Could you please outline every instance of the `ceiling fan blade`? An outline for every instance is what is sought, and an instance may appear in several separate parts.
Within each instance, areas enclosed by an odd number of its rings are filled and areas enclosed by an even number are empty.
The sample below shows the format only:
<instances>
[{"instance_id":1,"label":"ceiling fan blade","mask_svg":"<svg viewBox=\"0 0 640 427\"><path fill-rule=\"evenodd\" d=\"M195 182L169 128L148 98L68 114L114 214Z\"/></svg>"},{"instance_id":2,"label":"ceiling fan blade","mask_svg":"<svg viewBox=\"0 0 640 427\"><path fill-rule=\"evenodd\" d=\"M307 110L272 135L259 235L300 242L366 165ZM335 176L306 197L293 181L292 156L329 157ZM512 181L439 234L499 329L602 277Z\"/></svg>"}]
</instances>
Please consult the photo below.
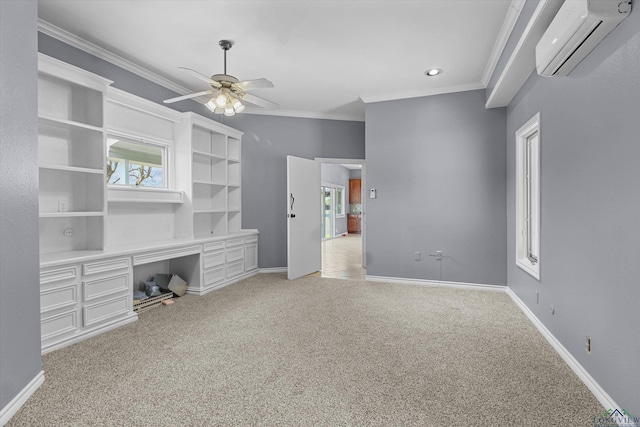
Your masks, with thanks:
<instances>
[{"instance_id":1,"label":"ceiling fan blade","mask_svg":"<svg viewBox=\"0 0 640 427\"><path fill-rule=\"evenodd\" d=\"M219 89L222 85L218 82L192 69L184 67L177 67L180 69L188 71L191 74L195 77L208 83L214 87Z\"/></svg>"},{"instance_id":2,"label":"ceiling fan blade","mask_svg":"<svg viewBox=\"0 0 640 427\"><path fill-rule=\"evenodd\" d=\"M265 78L260 78L262 79L249 80L236 83L232 85L244 91L255 90L253 89L273 88L274 86L272 82Z\"/></svg>"},{"instance_id":3,"label":"ceiling fan blade","mask_svg":"<svg viewBox=\"0 0 640 427\"><path fill-rule=\"evenodd\" d=\"M205 90L207 91L203 91L186 95L173 98L164 100L163 102L166 103L171 103L187 99L195 98L196 97L210 94L214 91L212 90Z\"/></svg>"},{"instance_id":4,"label":"ceiling fan blade","mask_svg":"<svg viewBox=\"0 0 640 427\"><path fill-rule=\"evenodd\" d=\"M249 93L244 93L241 98L243 100L247 102L263 108L270 109L274 109L278 107L278 104L272 102Z\"/></svg>"}]
</instances>

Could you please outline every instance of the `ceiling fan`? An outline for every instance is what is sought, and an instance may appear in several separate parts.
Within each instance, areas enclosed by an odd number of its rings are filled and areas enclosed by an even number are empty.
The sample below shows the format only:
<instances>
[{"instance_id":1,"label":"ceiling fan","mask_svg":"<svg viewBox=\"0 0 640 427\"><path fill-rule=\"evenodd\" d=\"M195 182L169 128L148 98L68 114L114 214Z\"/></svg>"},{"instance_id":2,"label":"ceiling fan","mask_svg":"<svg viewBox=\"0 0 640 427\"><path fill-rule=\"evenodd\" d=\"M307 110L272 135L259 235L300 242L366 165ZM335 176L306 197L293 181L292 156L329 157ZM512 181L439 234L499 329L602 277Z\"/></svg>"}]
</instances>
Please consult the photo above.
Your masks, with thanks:
<instances>
[{"instance_id":1,"label":"ceiling fan","mask_svg":"<svg viewBox=\"0 0 640 427\"><path fill-rule=\"evenodd\" d=\"M219 43L224 52L224 74L216 74L208 77L190 68L180 67L178 68L185 70L197 78L210 84L211 89L199 92L164 100L163 103L170 103L206 95L212 95L210 99L204 104L208 109L217 114L223 114L227 116L232 116L243 111L245 108L243 101L263 108L272 109L279 105L265 99L249 93L250 90L269 88L274 87L273 83L266 78L262 78L253 80L239 81L237 78L227 74L226 57L227 51L232 47L233 43L228 40L220 40Z\"/></svg>"}]
</instances>

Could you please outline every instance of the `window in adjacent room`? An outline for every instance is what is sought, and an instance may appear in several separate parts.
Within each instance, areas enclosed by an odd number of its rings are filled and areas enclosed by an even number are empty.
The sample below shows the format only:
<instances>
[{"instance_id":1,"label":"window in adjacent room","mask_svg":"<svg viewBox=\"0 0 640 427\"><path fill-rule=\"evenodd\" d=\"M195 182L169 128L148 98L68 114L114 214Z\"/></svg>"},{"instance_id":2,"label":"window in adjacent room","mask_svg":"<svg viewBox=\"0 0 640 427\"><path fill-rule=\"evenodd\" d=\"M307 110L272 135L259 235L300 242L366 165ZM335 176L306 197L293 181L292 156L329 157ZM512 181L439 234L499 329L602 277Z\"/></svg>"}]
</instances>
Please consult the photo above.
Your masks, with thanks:
<instances>
[{"instance_id":1,"label":"window in adjacent room","mask_svg":"<svg viewBox=\"0 0 640 427\"><path fill-rule=\"evenodd\" d=\"M113 135L108 135L107 142L107 184L112 185L121 185L135 187L144 187L163 188L167 187L166 165L167 149L166 145L140 140L129 139Z\"/></svg>"},{"instance_id":2,"label":"window in adjacent room","mask_svg":"<svg viewBox=\"0 0 640 427\"><path fill-rule=\"evenodd\" d=\"M341 186L336 186L335 190L336 198L336 207L335 209L336 217L344 217L345 215L345 187Z\"/></svg>"},{"instance_id":3,"label":"window in adjacent room","mask_svg":"<svg viewBox=\"0 0 640 427\"><path fill-rule=\"evenodd\" d=\"M540 113L538 113L516 132L516 262L518 266L539 280L540 268Z\"/></svg>"}]
</instances>

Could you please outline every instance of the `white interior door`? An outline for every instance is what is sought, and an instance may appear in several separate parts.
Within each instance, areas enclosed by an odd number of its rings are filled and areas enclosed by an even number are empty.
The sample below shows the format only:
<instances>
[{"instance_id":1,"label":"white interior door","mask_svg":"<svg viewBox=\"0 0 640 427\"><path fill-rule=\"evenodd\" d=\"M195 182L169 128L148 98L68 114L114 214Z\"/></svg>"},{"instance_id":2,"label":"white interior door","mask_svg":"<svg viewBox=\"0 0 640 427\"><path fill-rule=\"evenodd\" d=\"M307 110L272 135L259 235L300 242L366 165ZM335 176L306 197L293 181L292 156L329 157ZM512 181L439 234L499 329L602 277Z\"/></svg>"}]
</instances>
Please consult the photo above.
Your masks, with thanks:
<instances>
[{"instance_id":1,"label":"white interior door","mask_svg":"<svg viewBox=\"0 0 640 427\"><path fill-rule=\"evenodd\" d=\"M320 174L320 163L313 160L305 159L287 155L287 230L288 234L287 251L288 279L293 279L313 273L321 269L321 200L319 193L321 187Z\"/></svg>"}]
</instances>

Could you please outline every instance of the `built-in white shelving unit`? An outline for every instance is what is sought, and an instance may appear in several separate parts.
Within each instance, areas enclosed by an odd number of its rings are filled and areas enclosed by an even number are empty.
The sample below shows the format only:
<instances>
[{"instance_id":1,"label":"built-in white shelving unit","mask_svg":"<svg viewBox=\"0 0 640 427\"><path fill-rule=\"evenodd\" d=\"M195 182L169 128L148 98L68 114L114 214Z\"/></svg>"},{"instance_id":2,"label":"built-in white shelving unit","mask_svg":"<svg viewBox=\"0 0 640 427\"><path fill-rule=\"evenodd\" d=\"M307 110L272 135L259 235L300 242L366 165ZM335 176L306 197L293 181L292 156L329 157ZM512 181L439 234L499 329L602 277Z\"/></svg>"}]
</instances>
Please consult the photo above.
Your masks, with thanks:
<instances>
[{"instance_id":1,"label":"built-in white shelving unit","mask_svg":"<svg viewBox=\"0 0 640 427\"><path fill-rule=\"evenodd\" d=\"M189 294L202 295L257 273L258 231L241 229L241 132L193 113L182 113L111 87L108 80L41 54L39 58L39 160L41 342L43 352L60 348L136 320L138 315L133 312L133 291L159 272L177 274L187 282ZM122 140L162 153L162 183L156 187L106 184L107 146L117 144Z\"/></svg>"},{"instance_id":2,"label":"built-in white shelving unit","mask_svg":"<svg viewBox=\"0 0 640 427\"><path fill-rule=\"evenodd\" d=\"M103 124L104 94L111 81L43 55L39 55L38 98L39 133L38 137L39 167L40 251L42 255L101 250L104 246L104 218L106 210L104 132Z\"/></svg>"},{"instance_id":3,"label":"built-in white shelving unit","mask_svg":"<svg viewBox=\"0 0 640 427\"><path fill-rule=\"evenodd\" d=\"M181 143L183 149L178 151L178 161L182 166L190 164L190 169L184 168L180 177L192 205L192 211L183 215L182 222L190 224L193 237L197 239L221 236L241 232L241 177L240 160L242 132L192 113L185 113L182 124Z\"/></svg>"}]
</instances>

